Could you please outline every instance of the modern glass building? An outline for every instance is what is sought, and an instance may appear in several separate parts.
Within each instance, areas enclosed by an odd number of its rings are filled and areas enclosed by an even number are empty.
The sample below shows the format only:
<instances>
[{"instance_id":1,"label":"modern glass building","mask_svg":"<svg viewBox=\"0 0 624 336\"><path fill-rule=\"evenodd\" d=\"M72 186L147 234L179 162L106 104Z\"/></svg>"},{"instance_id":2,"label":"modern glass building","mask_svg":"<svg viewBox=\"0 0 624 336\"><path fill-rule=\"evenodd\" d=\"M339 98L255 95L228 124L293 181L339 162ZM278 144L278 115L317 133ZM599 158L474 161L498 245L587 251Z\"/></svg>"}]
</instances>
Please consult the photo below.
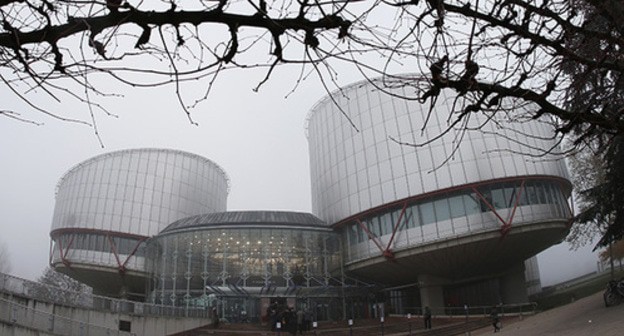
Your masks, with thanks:
<instances>
[{"instance_id":1,"label":"modern glass building","mask_svg":"<svg viewBox=\"0 0 624 336\"><path fill-rule=\"evenodd\" d=\"M410 95L405 85L381 91L375 81L355 83L323 99L312 108L307 123L312 184L312 214L280 211L225 211L229 182L224 170L208 159L180 151L153 149L126 150L97 156L74 167L59 182L52 231L51 263L55 268L94 287L95 291L115 296L134 296L165 306L218 308L221 316L232 321L265 321L269 307L275 304L304 310L317 320L372 316L389 307L400 312L406 307L439 307L527 302L528 295L540 290L539 273L534 255L565 238L572 215L568 200L572 191L564 160L549 153L558 146L550 124L542 120L523 120L518 108L472 114L459 126L451 123L462 100L442 91L434 106L396 97Z\"/></svg>"},{"instance_id":2,"label":"modern glass building","mask_svg":"<svg viewBox=\"0 0 624 336\"><path fill-rule=\"evenodd\" d=\"M208 307L218 304L221 316L231 321L246 319L253 321L267 318L266 311L270 304L277 303L310 311L318 318L325 319L343 315L343 298L363 295L365 288L356 286L350 291L344 284L356 284L342 273L341 241L337 233L316 217L307 213L266 211L245 211L216 213L190 217L172 223L148 242L149 260L148 270L150 283L148 300L152 303L177 306Z\"/></svg>"},{"instance_id":3,"label":"modern glass building","mask_svg":"<svg viewBox=\"0 0 624 336\"><path fill-rule=\"evenodd\" d=\"M204 213L225 211L229 184L228 176L217 164L200 156L180 151L161 149L134 149L114 152L94 157L79 164L68 171L57 185L56 200L51 232L51 265L57 270L65 273L93 287L97 292L114 296L143 296L145 289L145 241L156 234L177 219Z\"/></svg>"},{"instance_id":4,"label":"modern glass building","mask_svg":"<svg viewBox=\"0 0 624 336\"><path fill-rule=\"evenodd\" d=\"M519 302L527 299L527 287L535 288L536 274L525 275L524 261L565 238L572 214L568 201L572 189L563 159L547 152L558 146L551 125L543 120L523 120L517 109L494 113L470 114L460 126L452 125L462 100L443 91L432 108L415 100L394 98L410 96L409 88L402 84L384 91L378 88L393 85L374 81L355 83L323 99L314 106L308 118L307 130L310 154L313 212L341 234L345 271L350 275L396 287L414 289L402 297L398 295L394 306L444 306L450 304L490 304L494 302ZM537 269L534 260L528 270L533 272ZM527 277L533 285L526 285Z\"/></svg>"}]
</instances>

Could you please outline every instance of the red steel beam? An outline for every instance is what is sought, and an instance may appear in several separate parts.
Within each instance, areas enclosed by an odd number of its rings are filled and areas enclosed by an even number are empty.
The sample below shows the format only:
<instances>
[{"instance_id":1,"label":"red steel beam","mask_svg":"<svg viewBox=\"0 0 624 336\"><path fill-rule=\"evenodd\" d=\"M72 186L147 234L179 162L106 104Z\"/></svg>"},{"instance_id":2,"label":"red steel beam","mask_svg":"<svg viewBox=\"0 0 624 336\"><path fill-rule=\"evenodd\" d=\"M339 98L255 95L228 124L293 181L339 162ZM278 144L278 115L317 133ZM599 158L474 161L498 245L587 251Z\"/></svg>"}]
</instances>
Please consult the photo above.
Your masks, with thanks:
<instances>
[{"instance_id":1,"label":"red steel beam","mask_svg":"<svg viewBox=\"0 0 624 336\"><path fill-rule=\"evenodd\" d=\"M506 222L498 213L492 204L476 189L476 187L471 188L480 199L494 214L505 226Z\"/></svg>"},{"instance_id":2,"label":"red steel beam","mask_svg":"<svg viewBox=\"0 0 624 336\"><path fill-rule=\"evenodd\" d=\"M111 247L111 251L114 255L116 259L118 266L119 271L120 273L124 273L125 272L125 268L124 266L121 262L114 243L111 236L110 235L106 235L106 237L107 237Z\"/></svg>"},{"instance_id":3,"label":"red steel beam","mask_svg":"<svg viewBox=\"0 0 624 336\"><path fill-rule=\"evenodd\" d=\"M516 210L519 204L522 194L524 190L524 187L526 180L522 180L520 187L514 192L516 197L515 203L513 208L508 222L504 224L501 228L501 234L503 238L504 238L511 229Z\"/></svg>"},{"instance_id":4,"label":"red steel beam","mask_svg":"<svg viewBox=\"0 0 624 336\"><path fill-rule=\"evenodd\" d=\"M366 225L359 220L359 218L356 219L357 222L360 226L367 234L370 240L371 239L376 244L382 254L384 253L384 249L381 244L373 233L369 231Z\"/></svg>"},{"instance_id":5,"label":"red steel beam","mask_svg":"<svg viewBox=\"0 0 624 336\"><path fill-rule=\"evenodd\" d=\"M69 262L65 257L63 251L63 246L62 242L61 237L59 237L58 242L59 252L61 260L61 261L66 267L70 268L71 266Z\"/></svg>"},{"instance_id":6,"label":"red steel beam","mask_svg":"<svg viewBox=\"0 0 624 336\"><path fill-rule=\"evenodd\" d=\"M391 245L395 237L399 227L402 219L405 213L408 204L409 203L405 202L399 217L395 225L394 224L392 235L388 243L386 248L383 252L383 255L387 258L392 259L394 258L394 254L391 250Z\"/></svg>"},{"instance_id":7,"label":"red steel beam","mask_svg":"<svg viewBox=\"0 0 624 336\"><path fill-rule=\"evenodd\" d=\"M126 267L126 266L129 261L130 258L135 254L139 247L141 243L142 243L147 239L146 238L139 240L135 245L135 246L131 252L126 258L122 266L125 271Z\"/></svg>"}]
</instances>

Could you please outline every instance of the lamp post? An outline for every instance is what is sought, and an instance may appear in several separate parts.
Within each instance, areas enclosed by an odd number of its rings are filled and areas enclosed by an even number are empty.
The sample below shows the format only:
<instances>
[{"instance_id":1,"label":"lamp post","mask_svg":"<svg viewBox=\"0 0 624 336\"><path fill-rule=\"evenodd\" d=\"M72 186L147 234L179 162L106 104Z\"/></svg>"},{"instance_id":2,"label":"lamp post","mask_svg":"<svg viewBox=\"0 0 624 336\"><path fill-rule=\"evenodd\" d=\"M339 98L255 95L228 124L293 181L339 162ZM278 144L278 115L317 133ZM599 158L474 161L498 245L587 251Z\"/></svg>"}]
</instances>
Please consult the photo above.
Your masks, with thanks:
<instances>
[{"instance_id":1,"label":"lamp post","mask_svg":"<svg viewBox=\"0 0 624 336\"><path fill-rule=\"evenodd\" d=\"M381 335L382 336L384 336L384 323L385 321L384 316L381 316L380 319Z\"/></svg>"},{"instance_id":2,"label":"lamp post","mask_svg":"<svg viewBox=\"0 0 624 336\"><path fill-rule=\"evenodd\" d=\"M352 336L353 334L353 329L352 331L353 323L353 319L349 319L348 321L349 331L349 335Z\"/></svg>"},{"instance_id":3,"label":"lamp post","mask_svg":"<svg viewBox=\"0 0 624 336\"><path fill-rule=\"evenodd\" d=\"M412 335L411 318L411 313L408 313L407 316L408 322L408 326L409 334L410 336Z\"/></svg>"}]
</instances>

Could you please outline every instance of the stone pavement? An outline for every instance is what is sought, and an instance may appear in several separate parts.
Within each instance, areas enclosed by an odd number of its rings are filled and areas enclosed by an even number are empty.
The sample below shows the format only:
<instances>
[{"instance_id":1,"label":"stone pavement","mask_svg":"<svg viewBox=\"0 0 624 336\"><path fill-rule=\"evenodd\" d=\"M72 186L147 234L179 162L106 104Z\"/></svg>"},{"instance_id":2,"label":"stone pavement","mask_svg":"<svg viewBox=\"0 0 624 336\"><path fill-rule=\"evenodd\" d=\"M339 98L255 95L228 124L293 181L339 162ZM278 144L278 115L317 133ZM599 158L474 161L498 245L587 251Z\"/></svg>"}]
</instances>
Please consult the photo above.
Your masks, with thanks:
<instances>
[{"instance_id":1,"label":"stone pavement","mask_svg":"<svg viewBox=\"0 0 624 336\"><path fill-rule=\"evenodd\" d=\"M602 292L600 292L567 305L546 311L529 317L525 317L521 320L516 318L504 320L503 329L495 334L492 327L472 332L471 336L493 334L501 336L563 335L568 336L601 336L624 335L624 303L618 306L606 308L603 301Z\"/></svg>"}]
</instances>

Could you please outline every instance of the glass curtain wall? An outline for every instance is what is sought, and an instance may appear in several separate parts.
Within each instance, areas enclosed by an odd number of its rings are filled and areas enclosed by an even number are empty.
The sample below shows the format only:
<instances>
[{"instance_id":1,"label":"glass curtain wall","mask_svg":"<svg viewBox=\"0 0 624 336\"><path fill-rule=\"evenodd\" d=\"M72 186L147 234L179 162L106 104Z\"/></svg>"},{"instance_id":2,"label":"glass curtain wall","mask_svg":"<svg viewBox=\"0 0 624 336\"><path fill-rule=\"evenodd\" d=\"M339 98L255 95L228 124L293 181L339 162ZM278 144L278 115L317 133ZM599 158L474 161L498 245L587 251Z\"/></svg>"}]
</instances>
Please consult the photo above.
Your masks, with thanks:
<instances>
[{"instance_id":1,"label":"glass curtain wall","mask_svg":"<svg viewBox=\"0 0 624 336\"><path fill-rule=\"evenodd\" d=\"M244 306L245 316L258 311L257 303L259 297L301 297L301 291L306 290L306 296L313 296L315 288L338 288L341 283L341 259L338 235L328 230L307 230L300 228L265 228L219 228L173 233L156 237L147 244L151 262L148 268L150 281L149 299L152 303L176 306L208 307L219 304L225 314L237 315ZM329 289L315 294L325 294L333 292Z\"/></svg>"},{"instance_id":2,"label":"glass curtain wall","mask_svg":"<svg viewBox=\"0 0 624 336\"><path fill-rule=\"evenodd\" d=\"M347 257L349 261L367 256L361 255L362 251L351 250L351 247L370 240L368 233L361 226L365 226L370 233L376 237L392 234L394 227L400 218L398 231L403 231L418 227L424 227L430 224L436 224L436 230L438 230L437 224L451 219L464 217L493 211L481 198L482 196L495 210L512 209L517 203L519 207L541 205L546 206L546 216L550 218L568 218L572 215L564 193L559 183L547 180L527 180L522 186L522 180L508 182L494 183L477 187L476 190L480 193L481 197L471 188L450 192L440 196L415 201L407 206L402 216L403 205L364 217L350 223L343 229L345 244L348 248ZM439 238L440 235L434 232L432 238ZM518 216L522 216L522 210L517 212ZM519 195L519 201L515 200Z\"/></svg>"}]
</instances>

